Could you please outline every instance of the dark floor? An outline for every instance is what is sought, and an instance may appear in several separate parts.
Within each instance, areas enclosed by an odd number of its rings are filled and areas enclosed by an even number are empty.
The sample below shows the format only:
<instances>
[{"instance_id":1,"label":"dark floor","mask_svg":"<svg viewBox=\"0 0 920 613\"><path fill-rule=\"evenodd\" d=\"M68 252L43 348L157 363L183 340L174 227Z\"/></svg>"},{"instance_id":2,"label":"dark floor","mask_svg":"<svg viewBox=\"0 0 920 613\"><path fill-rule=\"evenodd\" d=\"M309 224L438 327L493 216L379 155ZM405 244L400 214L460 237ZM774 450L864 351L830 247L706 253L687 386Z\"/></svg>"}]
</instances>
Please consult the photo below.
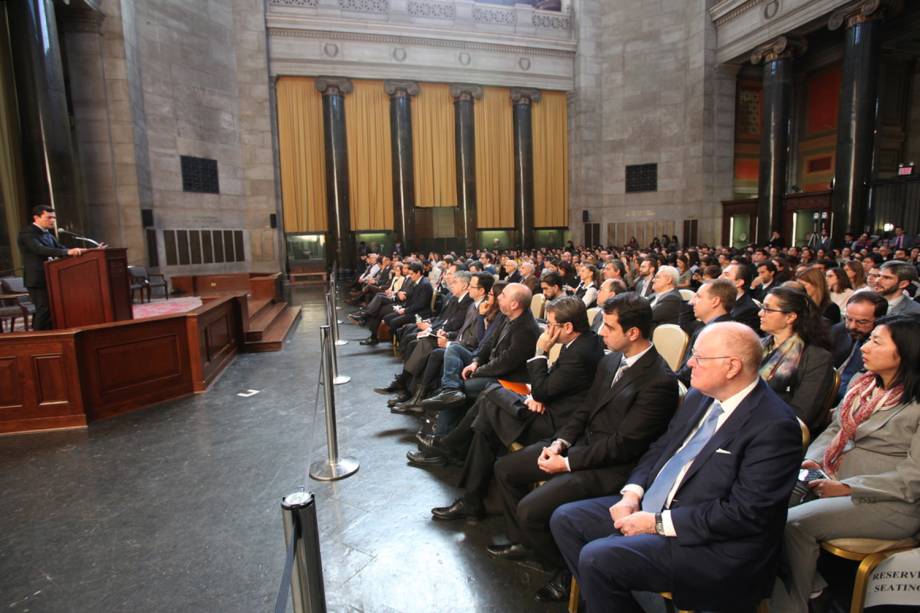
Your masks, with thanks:
<instances>
[{"instance_id":1,"label":"dark floor","mask_svg":"<svg viewBox=\"0 0 920 613\"><path fill-rule=\"evenodd\" d=\"M491 560L483 548L503 530L500 516L477 524L432 522L428 509L453 501L455 469L420 470L406 465L405 452L413 448L414 418L391 415L372 388L387 383L399 365L383 345L369 350L353 342L339 348L339 371L354 378L350 384L336 387L340 451L361 461L358 474L333 484L307 479L307 464L325 456L322 410L314 411L319 367L318 328L323 319L318 290L303 290L294 296L305 305L303 318L281 353L240 355L207 393L91 425L87 430L0 437L0 610L16 612L202 611L253 612L273 610L284 562L280 498L304 486L317 497L327 599L330 610L389 612L510 611L565 611L564 605L544 606L532 598L547 577L528 566ZM342 337L357 341L365 332L343 324ZM235 394L250 388L261 392L247 399Z\"/></svg>"}]
</instances>

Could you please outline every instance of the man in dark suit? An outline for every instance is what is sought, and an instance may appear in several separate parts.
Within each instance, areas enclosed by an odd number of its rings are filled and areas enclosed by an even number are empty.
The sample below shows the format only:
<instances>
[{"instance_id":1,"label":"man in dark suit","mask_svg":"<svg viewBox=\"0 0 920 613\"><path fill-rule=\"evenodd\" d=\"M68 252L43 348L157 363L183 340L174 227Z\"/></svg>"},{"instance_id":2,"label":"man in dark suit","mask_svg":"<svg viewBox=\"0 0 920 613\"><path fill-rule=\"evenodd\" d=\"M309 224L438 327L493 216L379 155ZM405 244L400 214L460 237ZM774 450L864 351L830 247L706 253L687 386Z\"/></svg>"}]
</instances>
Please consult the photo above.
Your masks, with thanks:
<instances>
[{"instance_id":1,"label":"man in dark suit","mask_svg":"<svg viewBox=\"0 0 920 613\"><path fill-rule=\"evenodd\" d=\"M38 205L32 209L32 223L19 232L17 242L23 258L23 280L35 309L32 324L32 330L49 330L52 326L49 301L44 270L44 262L51 258L83 255L86 250L81 248L68 248L59 243L51 231L55 227L56 213L52 207L45 205Z\"/></svg>"},{"instance_id":2,"label":"man in dark suit","mask_svg":"<svg viewBox=\"0 0 920 613\"><path fill-rule=\"evenodd\" d=\"M753 611L759 601L771 593L777 568L788 502L802 458L801 433L791 408L779 399L758 376L762 353L759 339L749 328L734 321L709 325L699 336L692 363L693 387L665 433L644 455L619 494L579 501L557 508L549 526L568 566L576 574L588 611L642 612L631 591L672 592L675 606L682 609Z\"/></svg>"},{"instance_id":3,"label":"man in dark suit","mask_svg":"<svg viewBox=\"0 0 920 613\"><path fill-rule=\"evenodd\" d=\"M888 308L888 301L874 291L864 290L852 294L846 304L845 315L842 321L832 326L830 330L831 347L835 367L840 374L840 384L838 388L837 401L842 399L853 376L863 369L862 354L860 350L874 328L876 320L886 315Z\"/></svg>"},{"instance_id":4,"label":"man in dark suit","mask_svg":"<svg viewBox=\"0 0 920 613\"><path fill-rule=\"evenodd\" d=\"M650 303L653 319L652 332L660 324L677 324L679 319L680 311L684 301L677 287L680 272L673 266L661 266L656 273L652 280L652 288L655 293Z\"/></svg>"},{"instance_id":5,"label":"man in dark suit","mask_svg":"<svg viewBox=\"0 0 920 613\"><path fill-rule=\"evenodd\" d=\"M693 331L690 337L684 361L677 373L677 378L686 387L690 387L691 371L689 363L693 348L702 329L709 324L731 321L730 313L734 305L736 294L735 286L729 281L725 279L715 279L706 282L699 288L691 301L694 315L699 325Z\"/></svg>"},{"instance_id":6,"label":"man in dark suit","mask_svg":"<svg viewBox=\"0 0 920 613\"><path fill-rule=\"evenodd\" d=\"M556 570L552 579L537 594L538 599L546 601L564 600L570 577L563 571L562 559L547 530L548 518L560 504L590 496L600 495L618 489L649 445L665 431L678 403L678 387L674 374L649 341L652 313L648 302L634 293L619 294L605 303L603 336L606 346L614 351L600 362L587 398L556 432L555 440L546 439L500 459L495 463L495 474L502 497L504 517L511 544L491 547L489 552L496 557L518 557L530 547L546 568ZM545 480L546 484L534 489L533 484Z\"/></svg>"},{"instance_id":7,"label":"man in dark suit","mask_svg":"<svg viewBox=\"0 0 920 613\"><path fill-rule=\"evenodd\" d=\"M754 277L751 265L735 262L726 267L721 276L735 284L737 293L735 305L731 312L732 320L749 326L759 335L761 334L759 316L760 309L750 296L748 290Z\"/></svg>"},{"instance_id":8,"label":"man in dark suit","mask_svg":"<svg viewBox=\"0 0 920 613\"><path fill-rule=\"evenodd\" d=\"M657 259L653 257L646 257L641 261L638 272L638 277L633 288L638 295L644 298L650 298L652 294L652 281L657 271L659 265Z\"/></svg>"},{"instance_id":9,"label":"man in dark suit","mask_svg":"<svg viewBox=\"0 0 920 613\"><path fill-rule=\"evenodd\" d=\"M395 330L391 323L396 323L397 318L405 318L401 323L407 323L413 319L416 314L423 317L430 313L432 295L433 291L430 283L424 275L424 269L421 263L413 261L408 266L410 286L397 293L397 299L404 301L402 306L387 304L383 306L374 314L368 312L364 321L371 333L370 337L361 341L360 345L375 345L379 342L377 338L377 330L381 320L386 321L391 328Z\"/></svg>"},{"instance_id":10,"label":"man in dark suit","mask_svg":"<svg viewBox=\"0 0 920 613\"><path fill-rule=\"evenodd\" d=\"M547 309L548 328L537 341L536 356L526 362L531 384L531 394L524 396L496 384L487 388L457 427L443 439L436 437L422 441L423 445L446 456L466 458L460 486L465 488L465 495L449 506L432 509L434 519L447 520L481 516L484 511L483 501L488 490L496 457L514 442L529 444L550 436L559 429L582 403L590 387L598 363L604 355L604 342L589 329L585 305L579 298L565 297L554 302ZM564 345L556 361L550 368L547 353L557 343Z\"/></svg>"}]
</instances>

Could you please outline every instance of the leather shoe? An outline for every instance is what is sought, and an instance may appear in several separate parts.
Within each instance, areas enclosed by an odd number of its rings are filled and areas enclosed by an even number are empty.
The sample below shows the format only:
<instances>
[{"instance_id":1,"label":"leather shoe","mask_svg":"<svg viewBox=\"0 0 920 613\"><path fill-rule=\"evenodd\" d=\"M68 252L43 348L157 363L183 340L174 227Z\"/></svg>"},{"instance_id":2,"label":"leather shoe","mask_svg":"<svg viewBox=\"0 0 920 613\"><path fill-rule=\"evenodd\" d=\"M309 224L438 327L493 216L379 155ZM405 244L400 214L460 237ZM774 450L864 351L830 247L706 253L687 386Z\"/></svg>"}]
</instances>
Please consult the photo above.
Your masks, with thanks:
<instances>
[{"instance_id":1,"label":"leather shoe","mask_svg":"<svg viewBox=\"0 0 920 613\"><path fill-rule=\"evenodd\" d=\"M379 342L378 338L370 337L368 338L360 341L359 344L363 346L374 346L378 344Z\"/></svg>"},{"instance_id":2,"label":"leather shoe","mask_svg":"<svg viewBox=\"0 0 920 613\"><path fill-rule=\"evenodd\" d=\"M462 390L449 388L442 391L437 395L422 401L421 408L428 410L442 410L453 407L466 401L466 396Z\"/></svg>"},{"instance_id":3,"label":"leather shoe","mask_svg":"<svg viewBox=\"0 0 920 613\"><path fill-rule=\"evenodd\" d=\"M513 560L519 560L531 557L532 552L528 547L522 544L514 543L497 545L491 545L486 548L488 553L493 557L498 559Z\"/></svg>"},{"instance_id":4,"label":"leather shoe","mask_svg":"<svg viewBox=\"0 0 920 613\"><path fill-rule=\"evenodd\" d=\"M467 504L463 498L459 498L447 507L438 507L431 509L433 519L446 521L466 518L473 519L480 519L485 516L482 508L475 508Z\"/></svg>"},{"instance_id":5,"label":"leather shoe","mask_svg":"<svg viewBox=\"0 0 920 613\"><path fill-rule=\"evenodd\" d=\"M394 414L405 415L420 415L423 413L422 409L413 403L411 399L404 402L395 404L396 405L390 407L390 412Z\"/></svg>"},{"instance_id":6,"label":"leather shoe","mask_svg":"<svg viewBox=\"0 0 920 613\"><path fill-rule=\"evenodd\" d=\"M543 586L536 594L536 600L543 602L558 602L567 601L571 582L571 574L565 570L559 570L548 583Z\"/></svg>"},{"instance_id":7,"label":"leather shoe","mask_svg":"<svg viewBox=\"0 0 920 613\"><path fill-rule=\"evenodd\" d=\"M447 462L447 458L444 456L439 454L435 454L423 451L416 451L415 450L407 452L407 458L410 464L414 466L444 466Z\"/></svg>"},{"instance_id":8,"label":"leather shoe","mask_svg":"<svg viewBox=\"0 0 920 613\"><path fill-rule=\"evenodd\" d=\"M388 395L405 392L405 388L399 379L394 379L388 386L379 388L374 388L374 392L384 395Z\"/></svg>"},{"instance_id":9,"label":"leather shoe","mask_svg":"<svg viewBox=\"0 0 920 613\"><path fill-rule=\"evenodd\" d=\"M391 408L397 405L405 402L411 398L410 394L405 391L400 391L396 397L392 398L387 401L387 407Z\"/></svg>"}]
</instances>

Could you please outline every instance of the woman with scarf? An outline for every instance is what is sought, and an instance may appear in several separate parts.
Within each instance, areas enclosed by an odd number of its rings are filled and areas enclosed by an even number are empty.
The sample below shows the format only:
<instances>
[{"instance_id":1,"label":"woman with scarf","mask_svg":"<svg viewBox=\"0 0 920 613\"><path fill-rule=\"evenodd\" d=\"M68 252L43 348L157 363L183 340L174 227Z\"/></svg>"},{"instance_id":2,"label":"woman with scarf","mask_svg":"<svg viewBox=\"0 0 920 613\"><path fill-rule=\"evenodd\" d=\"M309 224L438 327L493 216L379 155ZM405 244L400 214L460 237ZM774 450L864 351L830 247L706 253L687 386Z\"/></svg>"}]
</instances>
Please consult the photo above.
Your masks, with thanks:
<instances>
[{"instance_id":1,"label":"woman with scarf","mask_svg":"<svg viewBox=\"0 0 920 613\"><path fill-rule=\"evenodd\" d=\"M789 511L784 537L784 549L789 567L787 575L776 583L770 608L775 613L807 613L809 595L827 586L816 570L820 542L837 538L872 538L896 540L909 537L920 531L920 320L904 317L894 317L880 320L861 350L867 372L854 378L841 404L836 408L832 424L808 447L803 469L821 469L828 477L810 481L808 485L818 498L793 507Z\"/></svg>"},{"instance_id":2,"label":"woman with scarf","mask_svg":"<svg viewBox=\"0 0 920 613\"><path fill-rule=\"evenodd\" d=\"M772 389L793 408L797 416L806 424L813 435L817 435L827 422L826 402L834 380L833 361L825 326L815 304L805 291L790 287L777 287L770 290L765 297L760 312L761 331L768 336L763 339L764 355L760 371L761 376Z\"/></svg>"}]
</instances>

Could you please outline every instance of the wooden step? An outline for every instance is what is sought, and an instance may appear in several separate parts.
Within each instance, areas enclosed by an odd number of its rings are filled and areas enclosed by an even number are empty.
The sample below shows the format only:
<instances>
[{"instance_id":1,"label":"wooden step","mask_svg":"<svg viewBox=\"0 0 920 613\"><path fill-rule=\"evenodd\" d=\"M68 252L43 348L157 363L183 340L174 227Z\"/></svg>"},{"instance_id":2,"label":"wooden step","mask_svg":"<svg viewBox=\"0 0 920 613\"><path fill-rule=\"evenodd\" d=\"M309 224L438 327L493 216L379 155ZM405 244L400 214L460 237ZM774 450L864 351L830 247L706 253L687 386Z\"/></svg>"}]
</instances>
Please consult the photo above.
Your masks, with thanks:
<instances>
[{"instance_id":1,"label":"wooden step","mask_svg":"<svg viewBox=\"0 0 920 613\"><path fill-rule=\"evenodd\" d=\"M284 341L288 334L295 326L301 315L301 306L287 306L281 302L282 309L274 319L263 332L260 340L254 341L245 341L244 346L247 352L265 352L282 350Z\"/></svg>"},{"instance_id":2,"label":"wooden step","mask_svg":"<svg viewBox=\"0 0 920 613\"><path fill-rule=\"evenodd\" d=\"M281 313L287 307L286 303L281 302L277 303L271 303L260 309L255 317L250 317L249 326L246 336L246 341L256 341L261 340L265 332L274 321Z\"/></svg>"},{"instance_id":3,"label":"wooden step","mask_svg":"<svg viewBox=\"0 0 920 613\"><path fill-rule=\"evenodd\" d=\"M250 325L254 319L257 318L264 309L269 308L274 304L273 300L269 298L254 298L250 295L248 299L248 303L247 308L249 321L250 319Z\"/></svg>"}]
</instances>

